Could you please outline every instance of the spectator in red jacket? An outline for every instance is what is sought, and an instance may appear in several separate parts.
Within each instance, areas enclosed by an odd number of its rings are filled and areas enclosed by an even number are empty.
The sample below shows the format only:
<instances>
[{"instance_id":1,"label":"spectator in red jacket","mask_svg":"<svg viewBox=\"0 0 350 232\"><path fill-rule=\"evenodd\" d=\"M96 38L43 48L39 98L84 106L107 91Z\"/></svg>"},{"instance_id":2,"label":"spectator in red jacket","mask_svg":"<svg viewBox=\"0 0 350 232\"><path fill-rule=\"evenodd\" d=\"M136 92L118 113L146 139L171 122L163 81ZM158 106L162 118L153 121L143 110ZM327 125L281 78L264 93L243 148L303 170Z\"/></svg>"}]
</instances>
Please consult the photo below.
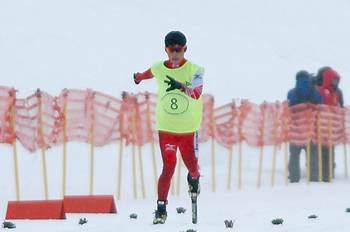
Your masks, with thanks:
<instances>
[{"instance_id":1,"label":"spectator in red jacket","mask_svg":"<svg viewBox=\"0 0 350 232\"><path fill-rule=\"evenodd\" d=\"M322 86L318 89L321 94L323 102L323 104L333 106L339 106L340 108L340 98L337 90L339 84L340 76L336 71L332 69L327 69L323 74L323 82ZM323 146L322 149L322 177L323 181L328 182L331 180L330 173L333 173L332 174L333 179L334 177L334 170L335 166L334 157L334 146L331 147L327 146ZM332 150L333 169L332 172L331 172L329 163L330 162L329 158L330 158L329 152L331 148Z\"/></svg>"},{"instance_id":2,"label":"spectator in red jacket","mask_svg":"<svg viewBox=\"0 0 350 232\"><path fill-rule=\"evenodd\" d=\"M328 66L324 66L320 68L319 67L317 74L314 79L314 84L315 84L317 88L322 86L323 84L323 75L326 70L332 69L332 68ZM344 103L342 90L338 87L334 90L338 92L337 93L339 98L340 107L344 108Z\"/></svg>"},{"instance_id":3,"label":"spectator in red jacket","mask_svg":"<svg viewBox=\"0 0 350 232\"><path fill-rule=\"evenodd\" d=\"M328 105L336 106L340 106L340 101L339 95L337 90L339 84L340 76L336 71L332 69L327 69L323 74L323 82L322 86L318 89L321 94L323 102L323 104Z\"/></svg>"}]
</instances>

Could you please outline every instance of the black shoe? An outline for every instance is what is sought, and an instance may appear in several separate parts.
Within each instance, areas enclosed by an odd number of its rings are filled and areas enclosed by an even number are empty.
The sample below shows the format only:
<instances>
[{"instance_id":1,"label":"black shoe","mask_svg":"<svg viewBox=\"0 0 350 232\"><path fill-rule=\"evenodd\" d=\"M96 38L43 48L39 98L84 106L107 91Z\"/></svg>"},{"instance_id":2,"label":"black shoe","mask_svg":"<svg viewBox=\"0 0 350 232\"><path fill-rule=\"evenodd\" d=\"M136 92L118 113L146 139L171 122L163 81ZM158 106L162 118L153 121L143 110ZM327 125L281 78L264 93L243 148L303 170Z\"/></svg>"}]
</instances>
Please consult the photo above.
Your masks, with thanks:
<instances>
[{"instance_id":1,"label":"black shoe","mask_svg":"<svg viewBox=\"0 0 350 232\"><path fill-rule=\"evenodd\" d=\"M194 194L199 195L200 191L199 176L197 179L193 178L188 172L187 181L188 179L189 192L190 194Z\"/></svg>"},{"instance_id":2,"label":"black shoe","mask_svg":"<svg viewBox=\"0 0 350 232\"><path fill-rule=\"evenodd\" d=\"M167 202L168 201L157 201L157 210L155 210L155 216L153 222L153 224L164 224L166 220L167 216L166 208Z\"/></svg>"}]
</instances>

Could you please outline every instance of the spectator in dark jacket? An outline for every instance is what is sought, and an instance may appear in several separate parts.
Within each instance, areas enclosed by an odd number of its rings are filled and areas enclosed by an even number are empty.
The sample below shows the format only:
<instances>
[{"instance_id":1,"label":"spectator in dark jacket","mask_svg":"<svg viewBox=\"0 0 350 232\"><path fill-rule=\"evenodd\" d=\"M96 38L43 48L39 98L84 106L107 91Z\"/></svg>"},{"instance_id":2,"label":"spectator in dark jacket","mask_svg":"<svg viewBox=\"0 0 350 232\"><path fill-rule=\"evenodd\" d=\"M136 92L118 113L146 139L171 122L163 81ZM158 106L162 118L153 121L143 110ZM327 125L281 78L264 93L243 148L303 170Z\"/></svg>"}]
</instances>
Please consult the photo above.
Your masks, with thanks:
<instances>
[{"instance_id":1,"label":"spectator in dark jacket","mask_svg":"<svg viewBox=\"0 0 350 232\"><path fill-rule=\"evenodd\" d=\"M309 72L302 70L296 74L296 86L288 92L287 98L289 101L289 106L305 103L322 104L322 98L318 90L313 87ZM300 181L300 154L302 150L306 150L306 146L299 146L290 144L290 155L288 169L289 167L289 178L291 183ZM318 149L316 145L312 142L310 142L310 181L318 181Z\"/></svg>"}]
</instances>

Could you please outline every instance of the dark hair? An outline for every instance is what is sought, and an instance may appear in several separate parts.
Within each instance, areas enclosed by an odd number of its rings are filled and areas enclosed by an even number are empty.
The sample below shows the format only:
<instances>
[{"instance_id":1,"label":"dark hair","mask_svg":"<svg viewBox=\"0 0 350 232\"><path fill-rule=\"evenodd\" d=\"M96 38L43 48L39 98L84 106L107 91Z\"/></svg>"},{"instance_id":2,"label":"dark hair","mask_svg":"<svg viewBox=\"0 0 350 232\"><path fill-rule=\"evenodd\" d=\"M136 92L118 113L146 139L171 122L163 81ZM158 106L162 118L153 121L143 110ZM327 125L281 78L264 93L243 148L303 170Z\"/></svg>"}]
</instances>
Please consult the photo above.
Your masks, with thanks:
<instances>
[{"instance_id":1,"label":"dark hair","mask_svg":"<svg viewBox=\"0 0 350 232\"><path fill-rule=\"evenodd\" d=\"M315 73L311 73L310 76L311 82L313 87L316 88L317 82L317 75Z\"/></svg>"},{"instance_id":2,"label":"dark hair","mask_svg":"<svg viewBox=\"0 0 350 232\"><path fill-rule=\"evenodd\" d=\"M310 73L308 71L304 70L301 70L297 72L296 75L296 79L300 78L301 77L306 77L310 78Z\"/></svg>"},{"instance_id":3,"label":"dark hair","mask_svg":"<svg viewBox=\"0 0 350 232\"><path fill-rule=\"evenodd\" d=\"M175 45L185 46L187 41L185 36L182 32L178 31L170 31L165 37L165 46L167 47Z\"/></svg>"}]
</instances>

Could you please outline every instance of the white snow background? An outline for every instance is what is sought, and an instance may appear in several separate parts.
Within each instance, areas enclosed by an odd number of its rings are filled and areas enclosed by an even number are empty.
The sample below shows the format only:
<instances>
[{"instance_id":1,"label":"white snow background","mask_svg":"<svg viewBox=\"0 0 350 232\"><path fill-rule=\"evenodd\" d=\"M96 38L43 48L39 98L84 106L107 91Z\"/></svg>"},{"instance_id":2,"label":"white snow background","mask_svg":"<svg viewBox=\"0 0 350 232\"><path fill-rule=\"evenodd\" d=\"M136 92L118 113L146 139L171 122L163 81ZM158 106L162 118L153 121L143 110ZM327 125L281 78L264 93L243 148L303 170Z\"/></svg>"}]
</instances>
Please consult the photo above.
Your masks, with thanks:
<instances>
[{"instance_id":1,"label":"white snow background","mask_svg":"<svg viewBox=\"0 0 350 232\"><path fill-rule=\"evenodd\" d=\"M340 85L344 92L345 105L349 105L350 51L350 2L345 0L265 0L230 1L190 0L170 1L114 0L74 0L26 1L0 0L0 85L18 88L17 98L26 98L38 88L57 97L64 88L83 89L90 88L117 97L123 92L157 92L156 80L147 80L136 86L133 81L132 73L147 70L153 63L167 58L164 48L164 37L170 30L180 30L186 34L188 41L187 59L205 67L204 92L214 95L216 108L238 98L256 103L282 101L286 99L287 91L295 85L295 73L303 68L314 73L318 68L327 65L337 70L342 77ZM212 146L209 142L200 146L201 181L202 191L198 200L198 225L191 224L190 201L187 191L186 167L182 164L179 180L177 169L175 176L175 194L169 194L168 219L164 225L152 225L157 196L151 159L151 148L149 144L142 148L146 186L146 199L142 198L140 181L138 177L138 199L134 199L131 162L132 152L131 146L124 147L122 191L121 200L116 200L119 147L119 142L95 150L95 171L94 194L99 195L113 194L116 201L118 214L67 214L67 220L11 220L17 225L15 231L38 232L55 231L59 232L76 231L185 231L192 228L198 232L213 231L323 231L342 232L350 230L350 213L344 212L350 205L350 180L344 177L344 146L337 147L335 178L332 183L305 183L305 156L301 154L302 179L300 183L284 185L284 146L278 150L275 186L271 186L272 155L274 147L265 147L261 189L257 188L259 149L243 146L243 179L242 188L238 189L237 172L237 145L233 150L233 169L231 189L227 189L229 150L215 144L215 169L216 191L213 193L212 168ZM67 195L89 195L90 144L72 142L67 145L68 158ZM41 151L30 153L18 145L21 200L45 200L44 194ZM8 201L16 200L12 146L2 144L0 168L0 219L5 219ZM49 186L49 199L62 199L62 146L52 148L46 152ZM233 229L227 229L224 224L225 219L235 220ZM273 226L270 221L276 218L283 218L283 225ZM158 174L161 170L161 159L156 145ZM177 214L176 207L185 207L188 211L184 214ZM86 218L89 222L82 226L78 224L79 218ZM131 213L137 213L138 220L128 218ZM318 215L317 219L307 219L312 214ZM176 187L180 179L179 196Z\"/></svg>"}]
</instances>

